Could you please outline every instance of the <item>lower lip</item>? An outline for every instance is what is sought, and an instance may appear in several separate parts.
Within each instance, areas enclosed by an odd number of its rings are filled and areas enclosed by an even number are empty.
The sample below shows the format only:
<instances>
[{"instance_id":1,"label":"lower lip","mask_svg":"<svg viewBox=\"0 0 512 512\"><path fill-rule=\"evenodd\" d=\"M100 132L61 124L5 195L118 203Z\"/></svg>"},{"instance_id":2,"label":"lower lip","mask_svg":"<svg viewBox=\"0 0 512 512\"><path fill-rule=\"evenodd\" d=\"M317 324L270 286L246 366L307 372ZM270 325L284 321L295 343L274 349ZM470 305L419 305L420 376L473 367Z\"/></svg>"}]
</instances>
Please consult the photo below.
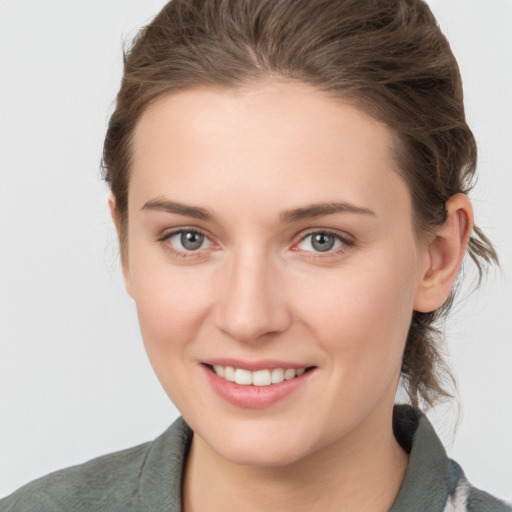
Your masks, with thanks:
<instances>
[{"instance_id":1,"label":"lower lip","mask_svg":"<svg viewBox=\"0 0 512 512\"><path fill-rule=\"evenodd\" d=\"M208 381L215 392L222 398L233 405L244 408L255 409L261 409L272 405L289 395L306 383L309 378L314 371L310 370L298 377L275 384L267 386L241 385L226 380L218 376L208 367L203 365Z\"/></svg>"}]
</instances>

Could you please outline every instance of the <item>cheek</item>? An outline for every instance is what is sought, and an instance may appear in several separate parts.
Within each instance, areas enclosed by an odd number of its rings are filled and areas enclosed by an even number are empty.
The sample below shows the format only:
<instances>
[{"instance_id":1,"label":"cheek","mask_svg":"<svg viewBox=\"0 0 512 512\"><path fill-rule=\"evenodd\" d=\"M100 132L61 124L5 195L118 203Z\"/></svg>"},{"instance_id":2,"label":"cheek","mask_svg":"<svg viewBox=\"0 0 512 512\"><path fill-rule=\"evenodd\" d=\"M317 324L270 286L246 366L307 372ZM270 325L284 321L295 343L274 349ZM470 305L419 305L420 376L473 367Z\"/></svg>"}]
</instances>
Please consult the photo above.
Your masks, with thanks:
<instances>
[{"instance_id":1,"label":"cheek","mask_svg":"<svg viewBox=\"0 0 512 512\"><path fill-rule=\"evenodd\" d=\"M153 364L158 364L158 359L171 362L171 356L179 351L183 351L189 342L193 340L201 326L204 318L208 313L212 286L210 273L206 269L186 267L178 267L159 263L152 261L148 258L139 257L132 263L132 268L137 269L132 273L133 293L136 304L142 336L149 356Z\"/></svg>"},{"instance_id":2,"label":"cheek","mask_svg":"<svg viewBox=\"0 0 512 512\"><path fill-rule=\"evenodd\" d=\"M356 265L337 270L319 286L309 282L308 294L295 289L295 294L302 297L301 304L302 318L326 353L330 354L334 372L340 373L339 377L359 389L372 385L372 381L385 382L391 378L395 378L400 369L401 361L412 313L415 287L414 268L408 259L385 258L376 258L377 264Z\"/></svg>"},{"instance_id":3,"label":"cheek","mask_svg":"<svg viewBox=\"0 0 512 512\"><path fill-rule=\"evenodd\" d=\"M207 276L202 276L198 273L185 272L179 269L163 266L157 272L149 270L134 277L134 294L143 342L152 367L162 386L177 408L185 414L191 406L191 392L195 398L192 402L204 407L208 404L201 403L202 396L196 382L190 379L197 363L192 353L194 340L202 337L201 332L205 325L204 318L208 316L210 296Z\"/></svg>"}]
</instances>

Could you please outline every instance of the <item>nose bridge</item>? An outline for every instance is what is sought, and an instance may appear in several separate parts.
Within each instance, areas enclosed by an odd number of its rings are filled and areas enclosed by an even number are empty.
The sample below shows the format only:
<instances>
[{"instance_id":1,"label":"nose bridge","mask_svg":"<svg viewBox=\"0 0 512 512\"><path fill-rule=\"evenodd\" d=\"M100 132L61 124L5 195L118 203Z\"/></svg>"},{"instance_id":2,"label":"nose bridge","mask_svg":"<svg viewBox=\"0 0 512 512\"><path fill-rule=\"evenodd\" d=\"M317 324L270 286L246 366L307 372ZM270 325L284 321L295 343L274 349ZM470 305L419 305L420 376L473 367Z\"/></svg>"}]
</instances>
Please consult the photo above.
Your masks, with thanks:
<instances>
[{"instance_id":1,"label":"nose bridge","mask_svg":"<svg viewBox=\"0 0 512 512\"><path fill-rule=\"evenodd\" d=\"M222 281L216 315L217 323L219 328L233 338L244 343L256 342L267 334L282 332L289 324L290 316L284 295L280 289L279 271L274 261L264 250L252 247L245 247L234 253L226 264L226 268L220 277Z\"/></svg>"}]
</instances>

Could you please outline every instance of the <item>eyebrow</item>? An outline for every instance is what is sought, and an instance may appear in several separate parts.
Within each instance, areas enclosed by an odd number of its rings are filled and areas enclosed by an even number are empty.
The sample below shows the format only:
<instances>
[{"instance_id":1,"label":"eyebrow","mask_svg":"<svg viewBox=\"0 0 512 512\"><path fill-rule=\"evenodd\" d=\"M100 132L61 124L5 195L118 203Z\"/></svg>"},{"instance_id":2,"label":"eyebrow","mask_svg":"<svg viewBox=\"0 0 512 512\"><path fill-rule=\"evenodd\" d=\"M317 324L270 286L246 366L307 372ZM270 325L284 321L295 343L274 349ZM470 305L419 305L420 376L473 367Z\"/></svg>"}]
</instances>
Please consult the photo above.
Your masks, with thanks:
<instances>
[{"instance_id":1,"label":"eyebrow","mask_svg":"<svg viewBox=\"0 0 512 512\"><path fill-rule=\"evenodd\" d=\"M345 202L334 202L330 203L320 203L307 206L282 212L280 216L280 221L282 224L295 222L306 219L339 213L351 213L376 216L375 212L367 208L361 207ZM206 221L213 221L214 217L212 213L203 208L186 205L181 203L157 198L146 202L141 210L153 210L182 215Z\"/></svg>"},{"instance_id":2,"label":"eyebrow","mask_svg":"<svg viewBox=\"0 0 512 512\"><path fill-rule=\"evenodd\" d=\"M334 202L330 203L323 203L313 204L306 207L285 211L280 216L281 223L289 223L301 220L339 213L351 213L376 216L375 212L367 208L360 207L346 202Z\"/></svg>"},{"instance_id":3,"label":"eyebrow","mask_svg":"<svg viewBox=\"0 0 512 512\"><path fill-rule=\"evenodd\" d=\"M143 205L142 210L155 210L182 215L206 221L213 221L213 215L207 210L199 207L195 207L172 201L159 199L157 198L147 202Z\"/></svg>"}]
</instances>

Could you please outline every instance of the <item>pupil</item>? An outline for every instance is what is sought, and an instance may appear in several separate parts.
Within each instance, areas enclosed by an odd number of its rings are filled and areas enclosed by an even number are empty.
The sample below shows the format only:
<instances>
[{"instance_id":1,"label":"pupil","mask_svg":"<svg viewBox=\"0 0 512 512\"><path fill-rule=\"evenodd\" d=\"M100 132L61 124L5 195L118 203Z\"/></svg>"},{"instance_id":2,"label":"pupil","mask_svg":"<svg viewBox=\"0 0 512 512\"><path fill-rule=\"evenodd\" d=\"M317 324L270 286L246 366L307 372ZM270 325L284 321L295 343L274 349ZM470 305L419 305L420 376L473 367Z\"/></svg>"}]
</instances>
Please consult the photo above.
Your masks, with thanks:
<instances>
[{"instance_id":1,"label":"pupil","mask_svg":"<svg viewBox=\"0 0 512 512\"><path fill-rule=\"evenodd\" d=\"M186 232L181 234L181 243L184 248L188 250L196 250L200 248L203 243L204 236L198 233L194 232Z\"/></svg>"},{"instance_id":2,"label":"pupil","mask_svg":"<svg viewBox=\"0 0 512 512\"><path fill-rule=\"evenodd\" d=\"M314 249L320 252L324 252L329 251L333 247L335 242L334 237L328 234L320 233L313 236L312 241L312 245Z\"/></svg>"}]
</instances>

